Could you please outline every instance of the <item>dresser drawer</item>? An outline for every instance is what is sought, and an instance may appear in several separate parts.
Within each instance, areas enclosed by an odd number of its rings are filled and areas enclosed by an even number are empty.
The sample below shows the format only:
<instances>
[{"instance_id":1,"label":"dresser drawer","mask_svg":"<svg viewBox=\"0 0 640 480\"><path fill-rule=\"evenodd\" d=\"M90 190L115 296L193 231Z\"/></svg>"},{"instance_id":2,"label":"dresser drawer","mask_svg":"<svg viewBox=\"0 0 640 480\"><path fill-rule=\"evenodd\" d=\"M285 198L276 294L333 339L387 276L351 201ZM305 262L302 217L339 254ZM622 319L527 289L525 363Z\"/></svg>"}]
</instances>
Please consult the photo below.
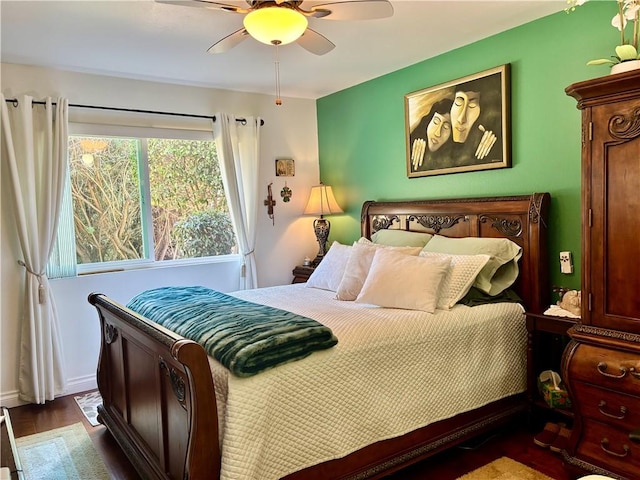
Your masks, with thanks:
<instances>
[{"instance_id":1,"label":"dresser drawer","mask_svg":"<svg viewBox=\"0 0 640 480\"><path fill-rule=\"evenodd\" d=\"M578 347L573 356L569 368L570 374L572 378L614 390L640 396L640 354L631 353L592 346L583 344Z\"/></svg>"},{"instance_id":2,"label":"dresser drawer","mask_svg":"<svg viewBox=\"0 0 640 480\"><path fill-rule=\"evenodd\" d=\"M630 428L624 431L586 418L583 423L583 436L577 452L578 456L596 465L606 466L606 469L632 479L640 479L640 445L631 441L628 434Z\"/></svg>"},{"instance_id":3,"label":"dresser drawer","mask_svg":"<svg viewBox=\"0 0 640 480\"><path fill-rule=\"evenodd\" d=\"M572 386L572 391L575 405L578 407L581 415L596 420L600 422L618 426L624 431L640 428L640 398L603 389L587 384L580 382L575 382Z\"/></svg>"}]
</instances>

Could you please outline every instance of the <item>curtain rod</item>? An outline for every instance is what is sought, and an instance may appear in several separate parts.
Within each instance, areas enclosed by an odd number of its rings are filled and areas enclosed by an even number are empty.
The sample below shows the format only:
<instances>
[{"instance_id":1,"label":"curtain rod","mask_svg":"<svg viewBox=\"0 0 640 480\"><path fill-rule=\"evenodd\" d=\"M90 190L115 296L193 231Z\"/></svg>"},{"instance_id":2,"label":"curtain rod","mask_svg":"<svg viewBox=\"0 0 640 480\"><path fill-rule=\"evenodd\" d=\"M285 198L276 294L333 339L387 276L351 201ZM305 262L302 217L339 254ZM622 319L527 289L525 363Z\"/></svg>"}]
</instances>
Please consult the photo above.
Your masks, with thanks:
<instances>
[{"instance_id":1,"label":"curtain rod","mask_svg":"<svg viewBox=\"0 0 640 480\"><path fill-rule=\"evenodd\" d=\"M124 108L118 107L110 107L76 104L71 104L70 102L69 107L80 108L103 110L117 111L135 113L155 114L172 116L196 118L210 119L215 122L216 120L216 116L214 116L191 114L146 110ZM6 99L6 103L11 103L15 106L18 106L18 99ZM242 118L238 118L236 121L246 125L246 119ZM33 101L34 104L44 105L45 101ZM259 125L264 126L264 120L262 118ZM55 106L56 102L51 103Z\"/></svg>"}]
</instances>

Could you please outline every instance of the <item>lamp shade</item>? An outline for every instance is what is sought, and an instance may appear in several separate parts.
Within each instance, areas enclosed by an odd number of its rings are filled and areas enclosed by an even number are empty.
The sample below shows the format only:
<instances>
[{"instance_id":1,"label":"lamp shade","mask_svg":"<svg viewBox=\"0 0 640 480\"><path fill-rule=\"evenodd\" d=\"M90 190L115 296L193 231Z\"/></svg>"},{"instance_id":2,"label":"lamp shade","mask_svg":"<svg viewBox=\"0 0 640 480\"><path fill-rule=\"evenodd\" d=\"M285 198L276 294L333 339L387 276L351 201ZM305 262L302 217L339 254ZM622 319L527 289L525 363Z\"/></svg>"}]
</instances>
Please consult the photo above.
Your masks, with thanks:
<instances>
[{"instance_id":1,"label":"lamp shade","mask_svg":"<svg viewBox=\"0 0 640 480\"><path fill-rule=\"evenodd\" d=\"M299 12L290 8L289 7L265 7L252 11L245 16L243 22L245 28L252 37L261 42L269 45L273 44L282 45L296 41L304 32L309 24L306 17Z\"/></svg>"},{"instance_id":2,"label":"lamp shade","mask_svg":"<svg viewBox=\"0 0 640 480\"><path fill-rule=\"evenodd\" d=\"M304 215L319 215L321 216L329 214L343 213L343 211L336 201L331 186L327 186L323 184L312 187L308 202L304 211Z\"/></svg>"}]
</instances>

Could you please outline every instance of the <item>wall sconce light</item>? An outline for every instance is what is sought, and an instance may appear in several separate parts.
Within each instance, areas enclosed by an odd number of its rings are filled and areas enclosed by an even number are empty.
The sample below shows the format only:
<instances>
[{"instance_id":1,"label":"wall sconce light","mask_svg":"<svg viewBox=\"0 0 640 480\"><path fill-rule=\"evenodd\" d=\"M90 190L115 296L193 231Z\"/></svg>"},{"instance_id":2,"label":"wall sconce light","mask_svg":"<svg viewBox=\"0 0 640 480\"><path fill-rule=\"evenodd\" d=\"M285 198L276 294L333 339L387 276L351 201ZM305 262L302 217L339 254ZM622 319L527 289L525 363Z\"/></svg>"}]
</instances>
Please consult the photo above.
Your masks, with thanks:
<instances>
[{"instance_id":1,"label":"wall sconce light","mask_svg":"<svg viewBox=\"0 0 640 480\"><path fill-rule=\"evenodd\" d=\"M343 213L343 211L336 201L331 186L320 184L312 187L308 202L304 211L304 215L320 215L313 221L314 230L319 246L319 252L311 264L316 267L322 260L327 251L327 242L330 231L330 222L324 218L324 215Z\"/></svg>"}]
</instances>

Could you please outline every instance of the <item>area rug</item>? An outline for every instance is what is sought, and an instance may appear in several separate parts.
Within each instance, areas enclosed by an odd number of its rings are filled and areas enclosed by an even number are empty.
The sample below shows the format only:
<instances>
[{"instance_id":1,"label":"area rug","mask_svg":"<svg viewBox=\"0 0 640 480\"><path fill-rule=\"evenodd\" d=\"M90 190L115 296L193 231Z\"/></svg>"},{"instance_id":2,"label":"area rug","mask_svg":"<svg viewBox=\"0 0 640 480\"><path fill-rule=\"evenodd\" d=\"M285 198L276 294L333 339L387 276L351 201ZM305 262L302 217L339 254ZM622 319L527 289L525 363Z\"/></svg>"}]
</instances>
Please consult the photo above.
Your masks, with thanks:
<instances>
[{"instance_id":1,"label":"area rug","mask_svg":"<svg viewBox=\"0 0 640 480\"><path fill-rule=\"evenodd\" d=\"M107 480L111 478L103 461L95 449L91 440L82 423L77 423L72 425L16 439L19 456L25 480Z\"/></svg>"},{"instance_id":2,"label":"area rug","mask_svg":"<svg viewBox=\"0 0 640 480\"><path fill-rule=\"evenodd\" d=\"M554 480L549 477L533 469L511 459L507 457L502 457L457 479L460 480Z\"/></svg>"},{"instance_id":3,"label":"area rug","mask_svg":"<svg viewBox=\"0 0 640 480\"><path fill-rule=\"evenodd\" d=\"M98 413L96 408L102 403L102 399L98 391L94 391L86 394L74 397L74 399L84 415L93 427L99 425L97 418Z\"/></svg>"}]
</instances>

